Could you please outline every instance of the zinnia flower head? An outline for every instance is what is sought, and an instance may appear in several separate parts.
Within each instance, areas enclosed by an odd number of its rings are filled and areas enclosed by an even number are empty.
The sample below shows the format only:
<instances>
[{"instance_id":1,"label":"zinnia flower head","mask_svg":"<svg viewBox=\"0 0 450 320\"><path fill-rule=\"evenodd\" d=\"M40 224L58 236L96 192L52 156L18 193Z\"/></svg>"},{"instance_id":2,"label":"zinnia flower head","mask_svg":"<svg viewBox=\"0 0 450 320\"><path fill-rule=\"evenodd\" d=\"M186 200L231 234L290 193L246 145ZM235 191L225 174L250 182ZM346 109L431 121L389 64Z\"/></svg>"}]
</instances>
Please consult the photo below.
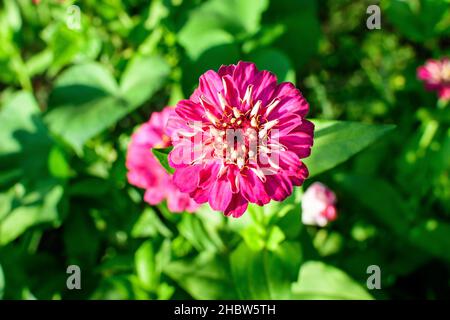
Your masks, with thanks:
<instances>
[{"instance_id":1,"label":"zinnia flower head","mask_svg":"<svg viewBox=\"0 0 450 320\"><path fill-rule=\"evenodd\" d=\"M309 174L301 159L310 155L313 138L314 125L305 119L309 109L309 105L300 92L292 83L286 82L278 84L276 76L268 71L259 71L253 63L240 62L236 65L222 66L218 72L209 70L200 77L199 86L188 100L182 100L177 104L176 113L169 122L173 130L172 140L174 147L169 156L169 163L175 170L173 181L182 191L190 194L198 204L208 202L213 209L235 217L241 216L247 208L249 202L262 206L273 200L282 201L292 193L294 186L300 186Z\"/></svg>"},{"instance_id":2,"label":"zinnia flower head","mask_svg":"<svg viewBox=\"0 0 450 320\"><path fill-rule=\"evenodd\" d=\"M313 225L323 227L327 225L330 221L334 221L337 217L337 211L335 206L336 202L336 197L333 191L323 184L319 182L315 182L307 189L302 198L302 222L307 225Z\"/></svg>"},{"instance_id":3,"label":"zinnia flower head","mask_svg":"<svg viewBox=\"0 0 450 320\"><path fill-rule=\"evenodd\" d=\"M427 90L437 91L439 98L445 100L450 100L450 59L446 58L443 58L439 60L428 60L425 65L421 66L417 69L417 77L425 82L425 86Z\"/></svg>"},{"instance_id":4,"label":"zinnia flower head","mask_svg":"<svg viewBox=\"0 0 450 320\"><path fill-rule=\"evenodd\" d=\"M180 212L185 211L193 212L198 208L198 204L191 199L188 194L182 193L172 182L172 177L165 170L151 152L151 148L162 148L169 147L171 143L167 125L169 117L174 112L174 108L166 107L162 112L153 112L149 121L140 126L137 131L133 134L127 151L126 166L128 170L127 176L129 183L145 190L144 200L151 205L156 205L167 199L168 208L173 212Z\"/></svg>"}]
</instances>

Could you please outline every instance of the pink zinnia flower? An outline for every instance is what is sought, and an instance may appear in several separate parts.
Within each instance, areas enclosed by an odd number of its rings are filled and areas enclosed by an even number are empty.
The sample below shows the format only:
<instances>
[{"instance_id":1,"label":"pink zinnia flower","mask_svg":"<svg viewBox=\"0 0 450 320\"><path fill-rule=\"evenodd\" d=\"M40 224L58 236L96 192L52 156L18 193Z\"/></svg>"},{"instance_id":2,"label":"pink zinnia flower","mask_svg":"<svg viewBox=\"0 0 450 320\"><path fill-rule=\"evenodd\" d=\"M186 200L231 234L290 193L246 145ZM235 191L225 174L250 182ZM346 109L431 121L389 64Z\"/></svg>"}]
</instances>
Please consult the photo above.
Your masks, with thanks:
<instances>
[{"instance_id":1,"label":"pink zinnia flower","mask_svg":"<svg viewBox=\"0 0 450 320\"><path fill-rule=\"evenodd\" d=\"M319 182L315 182L307 189L302 198L302 222L307 225L314 225L322 227L326 226L331 221L335 220L337 217L337 211L335 206L336 202L336 197L333 191L323 184Z\"/></svg>"},{"instance_id":2,"label":"pink zinnia flower","mask_svg":"<svg viewBox=\"0 0 450 320\"><path fill-rule=\"evenodd\" d=\"M151 148L162 148L169 147L171 144L169 133L167 129L167 124L169 116L174 113L174 108L166 107L162 112L153 112L149 121L141 126L132 136L127 152L126 166L128 170L127 176L129 183L145 190L144 200L151 205L155 205L160 203L166 199L169 210L173 212L179 212L185 211L194 212L199 206L186 194L181 192L172 182L172 178L161 165L151 152Z\"/></svg>"},{"instance_id":3,"label":"pink zinnia flower","mask_svg":"<svg viewBox=\"0 0 450 320\"><path fill-rule=\"evenodd\" d=\"M450 100L450 60L447 58L443 58L439 60L428 60L425 65L418 68L417 71L417 77L425 82L425 86L427 90L437 91L439 98L445 100Z\"/></svg>"},{"instance_id":4,"label":"pink zinnia flower","mask_svg":"<svg viewBox=\"0 0 450 320\"><path fill-rule=\"evenodd\" d=\"M254 63L240 62L236 65L222 66L218 72L209 70L200 77L199 86L188 100L182 100L177 104L175 116L169 121L174 130L172 137L174 148L169 155L169 163L175 170L173 182L184 192L188 192L198 204L208 202L213 209L224 212L226 216L240 217L246 210L249 202L262 206L271 200L282 201L292 193L294 186L300 186L309 174L301 159L309 156L313 142L313 124L305 119L309 109L309 105L300 92L292 83L286 82L278 84L276 76L268 71L258 71Z\"/></svg>"}]
</instances>

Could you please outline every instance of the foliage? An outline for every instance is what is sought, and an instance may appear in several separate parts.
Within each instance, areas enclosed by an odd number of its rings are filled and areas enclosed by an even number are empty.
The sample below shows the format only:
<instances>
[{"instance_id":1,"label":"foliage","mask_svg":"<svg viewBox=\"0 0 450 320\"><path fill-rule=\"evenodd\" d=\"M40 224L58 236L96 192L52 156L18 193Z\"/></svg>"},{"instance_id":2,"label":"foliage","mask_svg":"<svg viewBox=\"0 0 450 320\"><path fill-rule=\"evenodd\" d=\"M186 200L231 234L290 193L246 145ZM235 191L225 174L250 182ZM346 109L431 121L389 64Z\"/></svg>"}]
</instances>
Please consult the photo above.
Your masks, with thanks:
<instances>
[{"instance_id":1,"label":"foliage","mask_svg":"<svg viewBox=\"0 0 450 320\"><path fill-rule=\"evenodd\" d=\"M449 298L450 248L450 108L423 89L414 72L427 58L449 55L450 11L449 0L382 0L382 30L366 29L366 7L374 1L326 0L229 0L159 0L65 1L41 0L38 6L29 0L4 0L0 5L0 277L0 298L15 299L336 299ZM251 206L241 219L231 219L203 205L195 214L169 212L165 203L151 207L143 201L143 192L127 184L125 162L127 143L136 127L147 120L151 113L190 95L203 71L245 59L275 73L280 81L294 81L309 102L317 133L311 157L306 160L311 176L306 185L318 180L326 182L337 193L339 219L324 230L301 225L301 187L282 203L275 202L263 207ZM382 269L382 289L369 292L365 287L367 266L374 264ZM82 291L66 289L66 268L75 263L82 269ZM77 4L82 11L79 31L67 27L67 6ZM152 150L169 171L167 149Z\"/></svg>"}]
</instances>

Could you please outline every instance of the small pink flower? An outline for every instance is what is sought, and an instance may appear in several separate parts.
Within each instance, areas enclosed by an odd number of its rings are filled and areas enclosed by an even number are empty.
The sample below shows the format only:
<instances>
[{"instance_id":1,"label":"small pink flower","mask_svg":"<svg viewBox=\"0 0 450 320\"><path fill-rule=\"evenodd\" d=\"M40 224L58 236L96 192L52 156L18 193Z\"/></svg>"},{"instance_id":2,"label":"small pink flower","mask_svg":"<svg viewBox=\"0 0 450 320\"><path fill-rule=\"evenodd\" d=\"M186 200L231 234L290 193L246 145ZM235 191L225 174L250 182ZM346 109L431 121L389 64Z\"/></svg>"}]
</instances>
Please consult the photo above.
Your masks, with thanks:
<instances>
[{"instance_id":1,"label":"small pink flower","mask_svg":"<svg viewBox=\"0 0 450 320\"><path fill-rule=\"evenodd\" d=\"M292 193L294 186L300 186L309 174L301 159L309 156L313 142L313 124L305 119L309 109L309 105L300 92L292 83L286 82L278 84L276 76L268 71L259 71L253 63L240 62L236 65L222 66L218 72L209 70L200 77L199 86L188 100L182 100L177 104L175 116L171 118L169 126L173 129L172 139L174 148L169 155L169 163L175 170L173 182L184 192L188 192L197 203L209 202L212 209L224 212L226 216L240 217L246 210L249 202L262 206L273 200L282 201Z\"/></svg>"},{"instance_id":2,"label":"small pink flower","mask_svg":"<svg viewBox=\"0 0 450 320\"><path fill-rule=\"evenodd\" d=\"M171 144L169 133L166 128L169 116L174 113L174 108L166 107L162 112L154 112L148 122L143 124L132 136L127 152L126 166L128 170L127 176L129 183L145 190L144 200L151 205L155 205L160 203L166 199L170 211L177 212L187 211L192 212L196 210L199 206L186 194L181 192L172 182L172 177L165 170L151 152L151 148L162 148L169 147Z\"/></svg>"},{"instance_id":3,"label":"small pink flower","mask_svg":"<svg viewBox=\"0 0 450 320\"><path fill-rule=\"evenodd\" d=\"M450 60L447 58L443 58L439 60L434 60L432 59L428 60L424 66L420 66L417 70L417 77L425 82L425 86L427 90L437 91L439 98L445 100L450 100Z\"/></svg>"},{"instance_id":4,"label":"small pink flower","mask_svg":"<svg viewBox=\"0 0 450 320\"><path fill-rule=\"evenodd\" d=\"M315 182L307 189L302 198L302 222L307 225L314 225L322 227L326 226L331 221L335 220L337 217L337 211L335 205L336 201L336 197L333 191L323 184L319 182Z\"/></svg>"}]
</instances>

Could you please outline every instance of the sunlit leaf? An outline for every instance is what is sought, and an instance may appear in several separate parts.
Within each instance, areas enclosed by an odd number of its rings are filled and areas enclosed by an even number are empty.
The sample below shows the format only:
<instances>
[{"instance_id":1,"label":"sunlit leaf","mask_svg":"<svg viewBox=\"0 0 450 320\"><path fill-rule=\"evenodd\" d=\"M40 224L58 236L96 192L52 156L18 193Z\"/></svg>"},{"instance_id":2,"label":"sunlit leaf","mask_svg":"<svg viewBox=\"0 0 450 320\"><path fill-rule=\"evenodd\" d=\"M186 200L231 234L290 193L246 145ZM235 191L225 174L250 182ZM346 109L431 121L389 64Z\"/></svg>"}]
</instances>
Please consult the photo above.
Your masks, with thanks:
<instances>
[{"instance_id":1,"label":"sunlit leaf","mask_svg":"<svg viewBox=\"0 0 450 320\"><path fill-rule=\"evenodd\" d=\"M159 149L155 148L151 149L151 150L153 154L158 160L168 173L172 174L174 173L174 169L169 165L168 159L168 155L172 149L172 147L167 147L169 148Z\"/></svg>"},{"instance_id":2,"label":"sunlit leaf","mask_svg":"<svg viewBox=\"0 0 450 320\"><path fill-rule=\"evenodd\" d=\"M296 278L302 257L302 251L299 243L289 242L285 242L278 246L276 250L271 251L265 250L256 251L248 247L245 243L241 243L235 251L231 254L230 261L234 283L241 299L291 299L291 284Z\"/></svg>"},{"instance_id":3,"label":"sunlit leaf","mask_svg":"<svg viewBox=\"0 0 450 320\"><path fill-rule=\"evenodd\" d=\"M295 298L300 299L326 299L324 300L333 299L342 300L346 299L357 300L363 300L372 299L371 295L359 284L352 279L344 272L334 267L318 261L309 261L301 266L297 282L292 285L292 290Z\"/></svg>"},{"instance_id":4,"label":"sunlit leaf","mask_svg":"<svg viewBox=\"0 0 450 320\"><path fill-rule=\"evenodd\" d=\"M208 252L200 253L195 259L175 261L170 263L163 271L174 280L195 299L237 299L237 294L230 279L230 273L228 264L225 258Z\"/></svg>"},{"instance_id":5,"label":"sunlit leaf","mask_svg":"<svg viewBox=\"0 0 450 320\"><path fill-rule=\"evenodd\" d=\"M392 125L372 125L354 122L332 121L328 121L314 120L315 130L314 143L310 157L306 158L304 161L308 168L311 177L332 168L345 161L378 139L389 131L396 127Z\"/></svg>"}]
</instances>

